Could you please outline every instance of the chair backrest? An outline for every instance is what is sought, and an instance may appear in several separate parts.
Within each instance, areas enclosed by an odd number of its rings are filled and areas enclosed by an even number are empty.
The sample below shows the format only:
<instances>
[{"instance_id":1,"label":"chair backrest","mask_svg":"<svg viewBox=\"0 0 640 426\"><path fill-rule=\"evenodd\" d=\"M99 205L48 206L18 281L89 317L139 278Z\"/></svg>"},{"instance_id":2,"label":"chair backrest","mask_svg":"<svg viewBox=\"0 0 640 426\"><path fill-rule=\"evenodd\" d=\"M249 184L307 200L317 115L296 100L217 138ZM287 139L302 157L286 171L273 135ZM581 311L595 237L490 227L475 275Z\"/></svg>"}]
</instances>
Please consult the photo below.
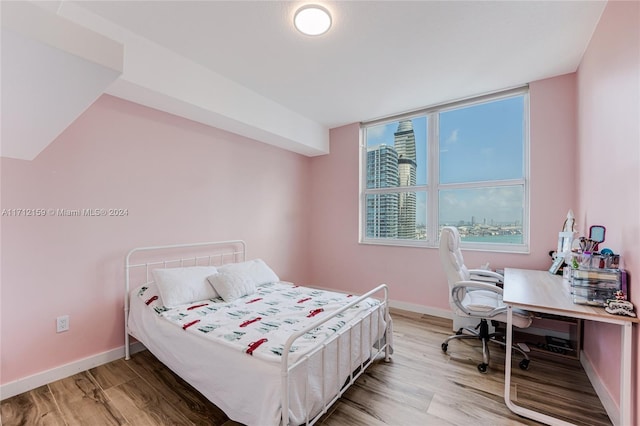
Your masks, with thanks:
<instances>
[{"instance_id":1,"label":"chair backrest","mask_svg":"<svg viewBox=\"0 0 640 426\"><path fill-rule=\"evenodd\" d=\"M471 279L468 269L465 265L460 246L460 235L456 227L443 227L441 231L440 238L439 251L442 264L446 274L449 288L449 302L456 311L457 309L453 302L451 292L454 285L458 282Z\"/></svg>"},{"instance_id":2,"label":"chair backrest","mask_svg":"<svg viewBox=\"0 0 640 426\"><path fill-rule=\"evenodd\" d=\"M440 236L440 243L439 247L440 257L444 268L447 275L447 279L450 286L456 282L470 279L470 275L467 268L464 264L464 260L460 248L460 242L461 240L459 232L457 228L448 226L442 228Z\"/></svg>"}]
</instances>

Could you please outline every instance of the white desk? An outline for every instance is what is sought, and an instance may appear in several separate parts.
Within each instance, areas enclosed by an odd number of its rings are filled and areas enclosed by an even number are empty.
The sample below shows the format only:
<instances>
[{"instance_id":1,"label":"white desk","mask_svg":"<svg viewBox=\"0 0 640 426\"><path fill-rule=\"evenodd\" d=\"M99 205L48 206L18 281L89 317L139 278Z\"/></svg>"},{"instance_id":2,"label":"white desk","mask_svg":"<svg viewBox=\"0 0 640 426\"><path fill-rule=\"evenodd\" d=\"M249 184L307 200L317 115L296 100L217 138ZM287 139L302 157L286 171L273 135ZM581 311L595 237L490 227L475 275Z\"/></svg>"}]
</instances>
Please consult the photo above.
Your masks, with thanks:
<instances>
[{"instance_id":1,"label":"white desk","mask_svg":"<svg viewBox=\"0 0 640 426\"><path fill-rule=\"evenodd\" d=\"M584 305L574 304L571 297L569 284L563 281L561 276L551 274L547 271L526 270L507 268L505 274L503 300L507 307L507 348L512 346L513 308L518 308L531 311L565 316L620 325L622 343L620 365L620 425L632 425L631 385L632 381L632 325L638 322L638 318L610 315L603 308ZM510 398L511 378L511 363L512 351L507 350L505 364L505 391L504 395L505 403L512 412L551 425L571 425L571 424L542 413L531 410L517 405Z\"/></svg>"}]
</instances>

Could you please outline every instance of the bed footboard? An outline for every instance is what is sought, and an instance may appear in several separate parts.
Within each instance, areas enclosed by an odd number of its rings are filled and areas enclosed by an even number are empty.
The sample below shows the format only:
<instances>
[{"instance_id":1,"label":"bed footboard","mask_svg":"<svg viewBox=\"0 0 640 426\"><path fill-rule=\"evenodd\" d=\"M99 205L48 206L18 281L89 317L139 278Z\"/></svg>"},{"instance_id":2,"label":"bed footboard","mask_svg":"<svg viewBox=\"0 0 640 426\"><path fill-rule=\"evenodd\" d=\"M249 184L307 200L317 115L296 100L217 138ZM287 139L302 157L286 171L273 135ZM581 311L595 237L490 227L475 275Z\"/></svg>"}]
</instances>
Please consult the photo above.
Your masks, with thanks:
<instances>
[{"instance_id":1,"label":"bed footboard","mask_svg":"<svg viewBox=\"0 0 640 426\"><path fill-rule=\"evenodd\" d=\"M382 337L378 334L367 339L362 335L357 339L351 338L347 339L349 347L345 349L350 358L354 353L363 353L365 349L361 347L353 348L354 341L362 346L364 340L372 344L366 350L369 356L363 358L357 363L350 362L350 372L344 383L338 383L335 390L329 390L329 397L325 398L326 393L325 382L322 380L322 403L319 411L313 413L310 406L306 405L306 417L301 424L310 425L315 424L368 367L384 352L384 358L386 362L390 361L392 335L391 319L389 314L388 295L388 288L387 284L382 284L355 299L332 314L290 336L284 347L281 364L282 384L282 417L281 424L285 426L290 424L289 412L290 402L290 376L295 369L315 356L320 356L323 360L330 343L335 342L339 346L340 336L346 333L362 332L363 328L362 324L367 321L383 319L384 333ZM289 360L289 351L296 341L307 333L368 298L378 295L380 303L375 309L370 311L358 321L348 325L328 341L324 343L315 350L309 353L291 364ZM373 333L374 327L370 327L368 332ZM321 377L326 375L322 370Z\"/></svg>"}]
</instances>

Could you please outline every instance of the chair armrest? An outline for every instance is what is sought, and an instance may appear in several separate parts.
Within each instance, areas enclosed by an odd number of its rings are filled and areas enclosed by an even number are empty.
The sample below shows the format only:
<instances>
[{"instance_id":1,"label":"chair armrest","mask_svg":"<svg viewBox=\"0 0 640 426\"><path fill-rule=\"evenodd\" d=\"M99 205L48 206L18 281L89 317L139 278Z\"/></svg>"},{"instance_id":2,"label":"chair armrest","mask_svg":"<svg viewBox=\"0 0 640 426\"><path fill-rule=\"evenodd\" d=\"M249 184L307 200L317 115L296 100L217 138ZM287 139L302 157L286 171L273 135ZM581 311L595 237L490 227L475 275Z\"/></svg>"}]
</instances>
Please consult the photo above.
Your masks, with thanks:
<instances>
[{"instance_id":1,"label":"chair armrest","mask_svg":"<svg viewBox=\"0 0 640 426\"><path fill-rule=\"evenodd\" d=\"M470 281L460 281L455 284L452 289L452 293L456 292L462 288L469 290L469 289L474 290L485 290L489 291L494 292L501 295L503 294L503 289L495 285L495 284L478 281L474 281L468 280Z\"/></svg>"},{"instance_id":2,"label":"chair armrest","mask_svg":"<svg viewBox=\"0 0 640 426\"><path fill-rule=\"evenodd\" d=\"M503 283L504 279L504 276L496 272L490 270L480 269L470 269L468 270L469 274L471 274L476 275L480 277L485 277L494 279L501 283Z\"/></svg>"},{"instance_id":3,"label":"chair armrest","mask_svg":"<svg viewBox=\"0 0 640 426\"><path fill-rule=\"evenodd\" d=\"M459 310L469 316L481 318L491 318L506 311L506 306L499 306L490 310L483 311L479 310L471 310L462 304L462 300L466 291L482 290L492 292L499 295L502 299L503 289L494 284L476 281L459 281L452 287L451 296L453 302Z\"/></svg>"}]
</instances>

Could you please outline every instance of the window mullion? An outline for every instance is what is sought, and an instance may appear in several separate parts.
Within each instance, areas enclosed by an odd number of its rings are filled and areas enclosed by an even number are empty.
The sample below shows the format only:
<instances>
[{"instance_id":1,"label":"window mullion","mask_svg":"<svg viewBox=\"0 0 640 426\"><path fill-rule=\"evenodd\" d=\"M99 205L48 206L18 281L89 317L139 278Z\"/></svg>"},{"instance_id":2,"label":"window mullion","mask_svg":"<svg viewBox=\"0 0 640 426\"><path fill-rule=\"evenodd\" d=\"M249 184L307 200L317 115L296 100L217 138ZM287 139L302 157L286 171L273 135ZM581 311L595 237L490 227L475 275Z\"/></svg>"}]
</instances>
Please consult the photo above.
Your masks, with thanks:
<instances>
[{"instance_id":1,"label":"window mullion","mask_svg":"<svg viewBox=\"0 0 640 426\"><path fill-rule=\"evenodd\" d=\"M405 186L382 188L368 188L363 191L367 195L381 194L392 193L417 192L422 192L427 191L428 187L427 185L417 185L413 186Z\"/></svg>"},{"instance_id":2,"label":"window mullion","mask_svg":"<svg viewBox=\"0 0 640 426\"><path fill-rule=\"evenodd\" d=\"M427 137L428 167L429 168L428 179L427 212L427 242L434 244L438 241L439 221L438 213L439 209L439 199L438 195L439 179L439 116L437 112L433 112L428 115L428 121L429 125Z\"/></svg>"},{"instance_id":3,"label":"window mullion","mask_svg":"<svg viewBox=\"0 0 640 426\"><path fill-rule=\"evenodd\" d=\"M491 181L487 181L467 182L457 183L439 184L439 190L460 189L471 188L494 187L508 186L523 185L525 184L525 178L519 179L499 180Z\"/></svg>"}]
</instances>

